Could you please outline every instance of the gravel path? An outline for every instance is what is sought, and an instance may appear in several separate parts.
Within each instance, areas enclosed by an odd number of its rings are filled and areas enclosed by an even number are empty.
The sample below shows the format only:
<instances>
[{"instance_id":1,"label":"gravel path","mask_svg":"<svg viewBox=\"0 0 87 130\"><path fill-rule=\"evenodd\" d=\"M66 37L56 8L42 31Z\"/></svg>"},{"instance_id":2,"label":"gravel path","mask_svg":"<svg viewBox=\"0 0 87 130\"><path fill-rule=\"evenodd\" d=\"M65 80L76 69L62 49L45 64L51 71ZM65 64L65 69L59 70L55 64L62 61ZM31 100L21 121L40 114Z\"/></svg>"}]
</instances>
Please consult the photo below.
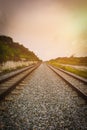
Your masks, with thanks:
<instances>
[{"instance_id":1,"label":"gravel path","mask_svg":"<svg viewBox=\"0 0 87 130\"><path fill-rule=\"evenodd\" d=\"M7 108L4 110L0 110L0 130L87 130L87 105L83 99L79 97L78 97L77 93L70 88L65 82L64 83L60 77L59 77L44 64L41 64L39 68L32 73L28 78L26 86L21 92L19 95L11 95L12 101L5 101L0 103L0 106L3 106Z\"/></svg>"}]
</instances>

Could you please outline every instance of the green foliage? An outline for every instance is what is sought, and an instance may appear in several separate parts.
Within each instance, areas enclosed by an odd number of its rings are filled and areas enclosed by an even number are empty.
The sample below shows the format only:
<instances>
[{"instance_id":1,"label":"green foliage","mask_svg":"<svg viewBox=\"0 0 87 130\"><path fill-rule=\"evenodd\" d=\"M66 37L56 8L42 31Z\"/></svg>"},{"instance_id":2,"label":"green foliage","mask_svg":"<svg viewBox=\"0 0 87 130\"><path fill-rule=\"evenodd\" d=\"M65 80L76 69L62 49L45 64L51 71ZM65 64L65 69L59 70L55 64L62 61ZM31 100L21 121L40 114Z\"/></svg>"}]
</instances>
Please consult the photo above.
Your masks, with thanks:
<instances>
[{"instance_id":1,"label":"green foliage","mask_svg":"<svg viewBox=\"0 0 87 130\"><path fill-rule=\"evenodd\" d=\"M64 57L60 58L57 58L49 61L53 61L61 64L65 64L76 65L80 65L87 66L87 57Z\"/></svg>"},{"instance_id":2,"label":"green foliage","mask_svg":"<svg viewBox=\"0 0 87 130\"><path fill-rule=\"evenodd\" d=\"M49 61L48 63L54 66L54 67L61 68L62 69L70 72L78 75L82 77L87 78L87 70L79 70L75 68L68 66L66 66L62 65L55 61Z\"/></svg>"},{"instance_id":3,"label":"green foliage","mask_svg":"<svg viewBox=\"0 0 87 130\"><path fill-rule=\"evenodd\" d=\"M21 45L18 43L13 42L12 38L4 36L0 36L0 63L10 60L16 61L23 60L38 61L39 61L39 58L31 51L30 51L22 45Z\"/></svg>"},{"instance_id":4,"label":"green foliage","mask_svg":"<svg viewBox=\"0 0 87 130\"><path fill-rule=\"evenodd\" d=\"M65 70L66 70L70 72L74 73L82 77L87 78L87 70L83 71L84 70L78 70L74 68L67 66L66 65Z\"/></svg>"}]
</instances>

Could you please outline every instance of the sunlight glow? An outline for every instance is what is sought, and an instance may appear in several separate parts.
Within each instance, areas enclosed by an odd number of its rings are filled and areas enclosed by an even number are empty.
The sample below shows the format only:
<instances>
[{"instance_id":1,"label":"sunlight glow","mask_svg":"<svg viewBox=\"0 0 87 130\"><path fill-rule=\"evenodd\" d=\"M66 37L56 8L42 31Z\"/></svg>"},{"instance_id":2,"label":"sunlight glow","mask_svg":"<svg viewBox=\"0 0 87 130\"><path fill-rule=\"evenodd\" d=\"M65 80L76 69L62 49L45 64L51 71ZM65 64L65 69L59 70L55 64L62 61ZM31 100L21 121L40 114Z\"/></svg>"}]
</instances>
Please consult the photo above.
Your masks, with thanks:
<instances>
[{"instance_id":1,"label":"sunlight glow","mask_svg":"<svg viewBox=\"0 0 87 130\"><path fill-rule=\"evenodd\" d=\"M83 51L83 49L80 51L77 50L80 48L79 44L71 44L75 42L73 41L79 40L79 36L82 30L84 30L86 23L86 19L83 18L87 15L86 14L85 12L85 16L81 15L81 18L79 14L77 18L77 16L74 16L75 15L75 11L73 14L69 9L65 8L62 4L53 2L55 3L45 4L38 4L34 3L30 6L29 4L26 4L17 10L17 12L11 18L8 26L5 33L13 37L15 41L19 41L22 45L23 44L31 50L35 52L41 59L46 60L53 58L65 56L69 56L73 54L74 53L78 53L78 56L82 54L83 55L87 55L86 49L85 48L86 44L84 44L80 47L83 48L84 48L85 53L83 54L82 53ZM76 15L78 14L78 10L76 13Z\"/></svg>"}]
</instances>

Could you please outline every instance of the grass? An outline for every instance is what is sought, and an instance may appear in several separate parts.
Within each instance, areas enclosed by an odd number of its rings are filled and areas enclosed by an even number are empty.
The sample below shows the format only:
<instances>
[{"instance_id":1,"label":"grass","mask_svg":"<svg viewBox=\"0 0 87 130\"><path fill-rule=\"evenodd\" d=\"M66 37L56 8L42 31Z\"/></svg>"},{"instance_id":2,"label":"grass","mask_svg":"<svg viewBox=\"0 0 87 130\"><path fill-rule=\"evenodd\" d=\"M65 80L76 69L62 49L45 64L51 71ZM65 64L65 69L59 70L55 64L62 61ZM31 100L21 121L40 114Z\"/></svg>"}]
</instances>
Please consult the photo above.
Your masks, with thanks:
<instances>
[{"instance_id":1,"label":"grass","mask_svg":"<svg viewBox=\"0 0 87 130\"><path fill-rule=\"evenodd\" d=\"M47 62L50 64L54 66L55 67L57 67L70 72L80 76L84 78L87 78L87 70L79 70L69 66L65 66L61 65L56 62Z\"/></svg>"},{"instance_id":2,"label":"grass","mask_svg":"<svg viewBox=\"0 0 87 130\"><path fill-rule=\"evenodd\" d=\"M23 66L19 66L15 68L7 69L3 70L0 74L0 76L1 76L10 72L18 70L23 68L27 66L24 65Z\"/></svg>"},{"instance_id":3,"label":"grass","mask_svg":"<svg viewBox=\"0 0 87 130\"><path fill-rule=\"evenodd\" d=\"M58 58L50 60L52 62L56 62L62 64L76 65L79 66L87 66L87 57L58 57Z\"/></svg>"}]
</instances>

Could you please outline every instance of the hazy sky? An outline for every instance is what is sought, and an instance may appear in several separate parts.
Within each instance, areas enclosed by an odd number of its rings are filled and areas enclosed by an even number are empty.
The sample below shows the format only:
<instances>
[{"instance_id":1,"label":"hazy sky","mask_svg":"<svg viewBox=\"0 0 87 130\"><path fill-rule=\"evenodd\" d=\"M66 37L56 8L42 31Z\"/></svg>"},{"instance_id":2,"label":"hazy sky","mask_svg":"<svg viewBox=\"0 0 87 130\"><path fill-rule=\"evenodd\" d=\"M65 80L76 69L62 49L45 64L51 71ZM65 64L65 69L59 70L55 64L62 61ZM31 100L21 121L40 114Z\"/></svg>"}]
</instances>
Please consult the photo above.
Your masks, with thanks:
<instances>
[{"instance_id":1,"label":"hazy sky","mask_svg":"<svg viewBox=\"0 0 87 130\"><path fill-rule=\"evenodd\" d=\"M14 39L14 41L18 42L22 44L28 48L36 53L41 59L46 60L62 56L69 56L73 54L77 56L87 56L87 9L87 4L86 0L0 0L0 34L2 34L10 36ZM85 38L84 36L85 33Z\"/></svg>"}]
</instances>

